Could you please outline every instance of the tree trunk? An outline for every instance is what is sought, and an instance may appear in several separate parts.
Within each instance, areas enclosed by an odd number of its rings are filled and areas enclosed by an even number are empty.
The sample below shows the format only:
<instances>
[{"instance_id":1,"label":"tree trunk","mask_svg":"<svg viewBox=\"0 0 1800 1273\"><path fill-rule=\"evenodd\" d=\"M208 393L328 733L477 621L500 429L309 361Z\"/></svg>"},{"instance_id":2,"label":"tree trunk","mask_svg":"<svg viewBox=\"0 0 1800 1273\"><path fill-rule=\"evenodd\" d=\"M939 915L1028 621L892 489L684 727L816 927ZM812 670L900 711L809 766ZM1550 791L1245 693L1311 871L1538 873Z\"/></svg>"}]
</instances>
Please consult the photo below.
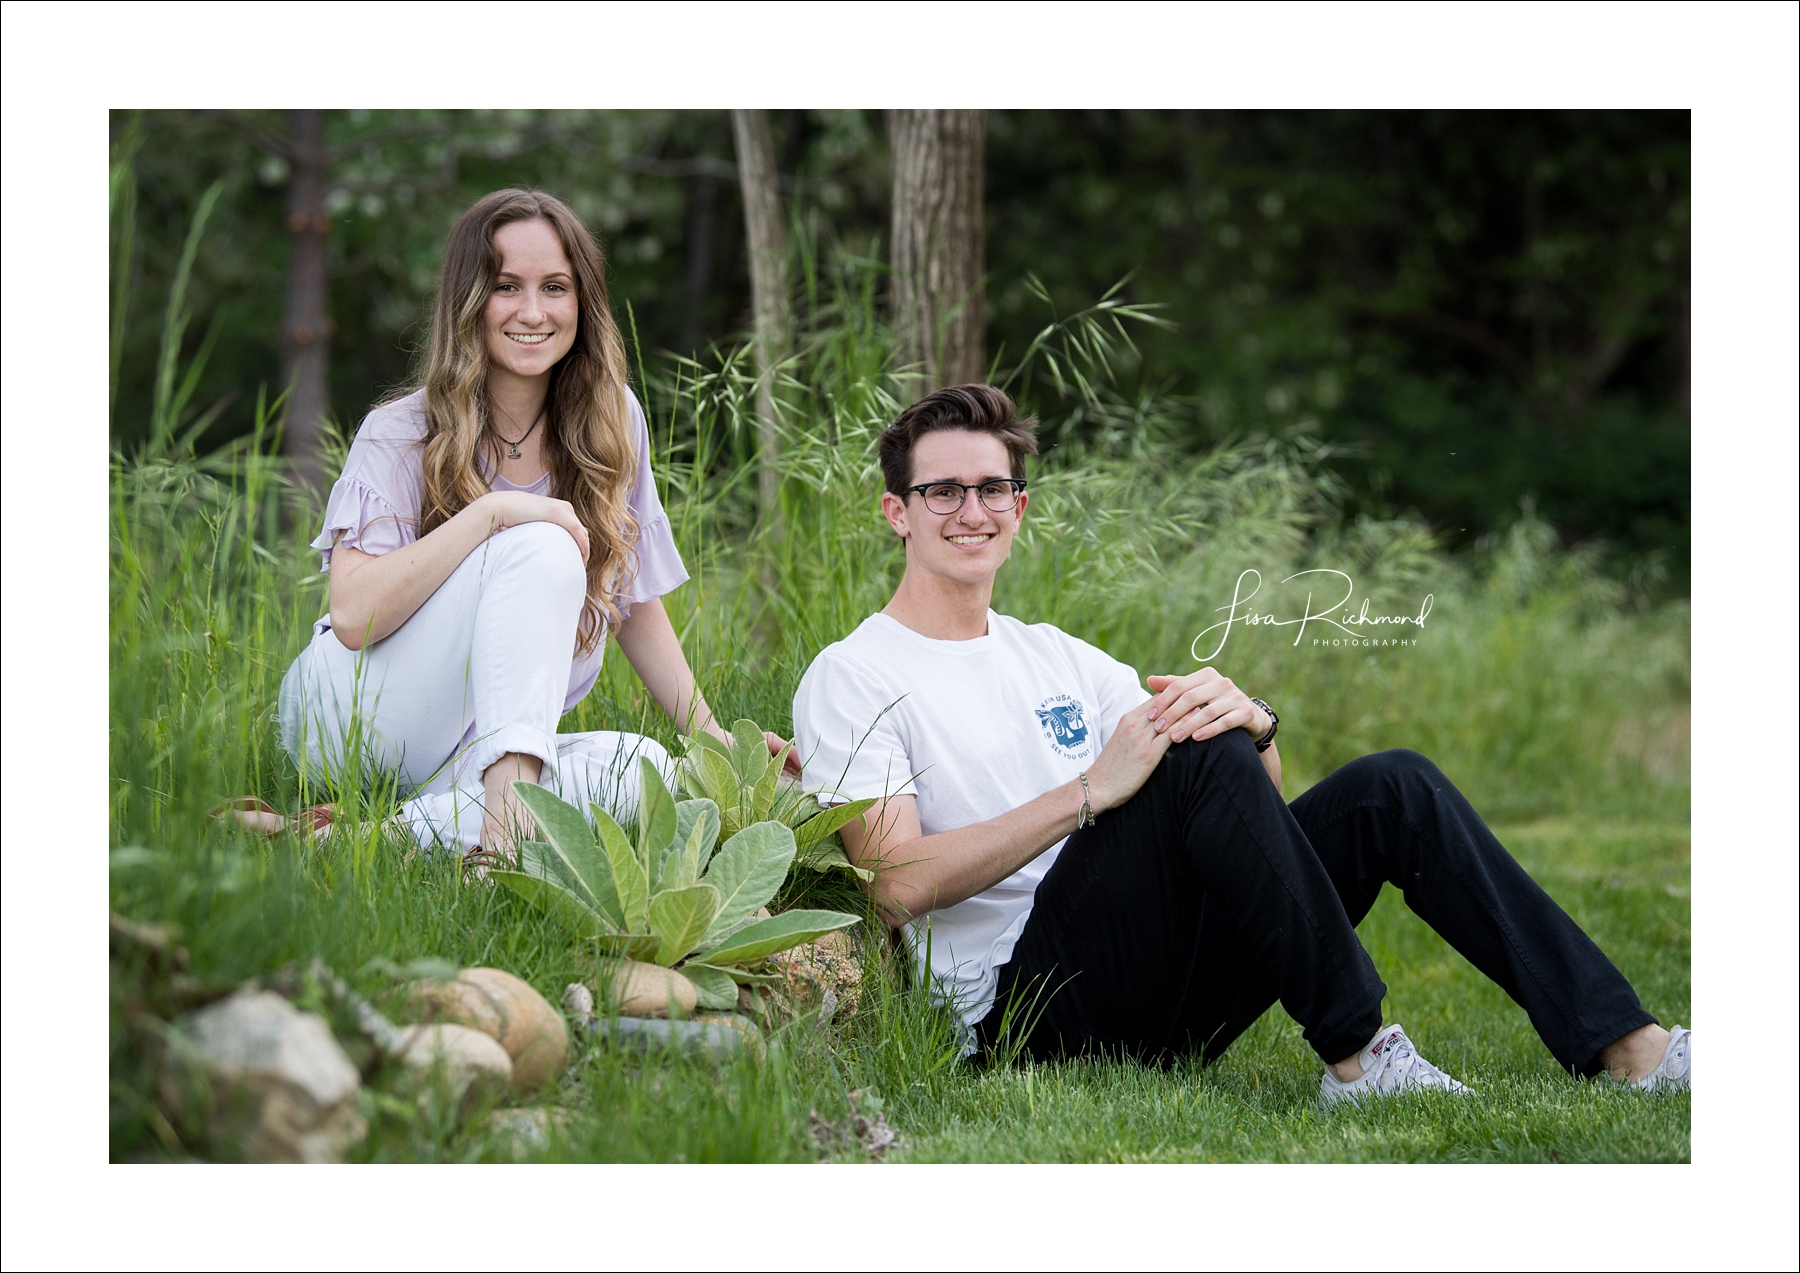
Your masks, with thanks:
<instances>
[{"instance_id":1,"label":"tree trunk","mask_svg":"<svg viewBox=\"0 0 1800 1273\"><path fill-rule=\"evenodd\" d=\"M733 110L732 116L751 270L755 340L754 348L758 373L759 498L766 524L775 526L778 513L778 433L774 386L775 368L786 355L791 331L787 269L787 243L767 112L762 110Z\"/></svg>"},{"instance_id":2,"label":"tree trunk","mask_svg":"<svg viewBox=\"0 0 1800 1273\"><path fill-rule=\"evenodd\" d=\"M888 114L892 159L892 309L904 360L916 365L923 393L945 386L982 381L987 373L985 344L984 117L980 110L893 110Z\"/></svg>"},{"instance_id":3,"label":"tree trunk","mask_svg":"<svg viewBox=\"0 0 1800 1273\"><path fill-rule=\"evenodd\" d=\"M292 110L290 115L288 211L286 221L290 252L286 314L282 334L284 372L291 395L287 407L286 448L296 480L317 490L323 483L322 426L329 413L329 341L334 329L327 315L329 219L324 209L325 157L322 134L322 110Z\"/></svg>"},{"instance_id":4,"label":"tree trunk","mask_svg":"<svg viewBox=\"0 0 1800 1273\"><path fill-rule=\"evenodd\" d=\"M687 235L687 267L684 288L684 318L679 349L686 354L695 355L704 339L707 302L711 291L717 197L720 178L707 171L694 178L689 197Z\"/></svg>"}]
</instances>

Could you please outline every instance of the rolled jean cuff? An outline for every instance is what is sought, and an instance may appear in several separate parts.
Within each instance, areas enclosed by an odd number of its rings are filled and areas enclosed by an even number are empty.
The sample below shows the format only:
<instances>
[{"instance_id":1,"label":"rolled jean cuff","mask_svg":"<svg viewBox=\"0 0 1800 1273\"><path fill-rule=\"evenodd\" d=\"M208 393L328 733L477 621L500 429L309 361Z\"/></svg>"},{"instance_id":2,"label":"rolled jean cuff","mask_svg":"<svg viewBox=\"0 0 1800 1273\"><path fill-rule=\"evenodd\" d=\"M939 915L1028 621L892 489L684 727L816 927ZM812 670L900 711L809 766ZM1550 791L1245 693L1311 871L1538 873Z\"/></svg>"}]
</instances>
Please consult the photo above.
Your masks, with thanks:
<instances>
[{"instance_id":1,"label":"rolled jean cuff","mask_svg":"<svg viewBox=\"0 0 1800 1273\"><path fill-rule=\"evenodd\" d=\"M1585 1058L1578 1055L1569 1058L1567 1064L1569 1071L1579 1078L1595 1078L1604 1068L1600 1058L1606 1047L1644 1026L1659 1024L1654 1016L1641 1009L1625 1014L1612 1020L1608 1025L1595 1031L1593 1037L1604 1037L1606 1041L1597 1046L1589 1045L1592 1049Z\"/></svg>"},{"instance_id":2,"label":"rolled jean cuff","mask_svg":"<svg viewBox=\"0 0 1800 1273\"><path fill-rule=\"evenodd\" d=\"M505 726L480 736L471 741L456 768L460 781L479 785L486 770L505 754L515 753L536 757L548 771L556 771L558 756L555 737L553 732L522 725Z\"/></svg>"},{"instance_id":3,"label":"rolled jean cuff","mask_svg":"<svg viewBox=\"0 0 1800 1273\"><path fill-rule=\"evenodd\" d=\"M1373 1010L1349 1021L1335 1025L1328 1033L1322 1033L1316 1042L1311 1042L1315 1052L1325 1064L1332 1065L1358 1054L1373 1041L1382 1028L1383 1020L1381 1009L1382 1001L1377 999Z\"/></svg>"}]
</instances>

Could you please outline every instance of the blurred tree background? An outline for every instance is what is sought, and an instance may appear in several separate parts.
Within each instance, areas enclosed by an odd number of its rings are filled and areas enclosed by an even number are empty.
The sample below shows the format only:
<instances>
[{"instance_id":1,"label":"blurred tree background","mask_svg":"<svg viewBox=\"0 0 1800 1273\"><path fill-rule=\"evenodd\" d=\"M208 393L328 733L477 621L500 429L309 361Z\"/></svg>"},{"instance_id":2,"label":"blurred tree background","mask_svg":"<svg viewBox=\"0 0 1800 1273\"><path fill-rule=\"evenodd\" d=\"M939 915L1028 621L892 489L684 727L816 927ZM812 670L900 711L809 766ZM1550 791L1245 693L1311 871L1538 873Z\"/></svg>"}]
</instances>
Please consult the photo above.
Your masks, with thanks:
<instances>
[{"instance_id":1,"label":"blurred tree background","mask_svg":"<svg viewBox=\"0 0 1800 1273\"><path fill-rule=\"evenodd\" d=\"M1051 317L1028 283L1034 275L1065 311L1090 302L1127 274L1126 299L1163 304L1173 330L1142 330L1117 389L1126 401L1148 391L1180 401L1196 449L1227 437L1308 433L1333 446L1357 512L1420 511L1449 545L1467 544L1512 522L1527 499L1569 539L1602 541L1616 570L1686 592L1689 506L1689 122L1686 112L1082 112L989 112L986 123L986 348L1003 362ZM329 290L323 332L330 414L352 426L376 398L407 381L444 233L476 196L507 184L545 188L567 199L603 238L622 322L627 304L645 357L733 343L752 327L749 266L729 112L324 111L319 172ZM116 112L114 139L139 129L137 223L129 266L134 306L161 306L202 193L224 180L194 273L189 351L215 341L194 403L220 409L201 445L218 446L250 429L257 386L279 390L295 343L285 295L293 241L294 117L280 112ZM769 111L778 181L802 243L886 259L890 199L888 130L879 111ZM113 442L128 449L143 437L154 388L156 323L125 323Z\"/></svg>"}]
</instances>

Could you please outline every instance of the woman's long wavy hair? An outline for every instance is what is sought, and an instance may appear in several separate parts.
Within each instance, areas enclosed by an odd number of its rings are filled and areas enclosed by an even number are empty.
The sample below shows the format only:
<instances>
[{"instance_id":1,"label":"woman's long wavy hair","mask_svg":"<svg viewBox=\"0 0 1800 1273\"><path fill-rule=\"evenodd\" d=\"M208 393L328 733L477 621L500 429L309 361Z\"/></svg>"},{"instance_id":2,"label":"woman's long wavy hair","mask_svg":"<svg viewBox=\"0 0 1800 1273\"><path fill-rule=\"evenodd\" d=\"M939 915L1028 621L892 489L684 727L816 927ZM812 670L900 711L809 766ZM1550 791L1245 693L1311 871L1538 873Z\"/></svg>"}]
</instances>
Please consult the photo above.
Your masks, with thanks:
<instances>
[{"instance_id":1,"label":"woman's long wavy hair","mask_svg":"<svg viewBox=\"0 0 1800 1273\"><path fill-rule=\"evenodd\" d=\"M627 500L636 476L637 447L626 398L627 363L622 338L609 307L602 249L578 216L561 200L541 192L505 188L481 198L460 217L448 236L423 374L428 424L423 449L423 495L419 535L427 534L491 489L478 460L487 460L486 473L499 471L500 451L487 389L488 360L482 319L502 263L493 238L501 226L541 218L555 230L575 275L579 317L574 345L551 371L542 443L554 496L568 501L590 537L586 599L578 631L580 652L589 654L621 619L617 598L625 589L640 530Z\"/></svg>"}]
</instances>

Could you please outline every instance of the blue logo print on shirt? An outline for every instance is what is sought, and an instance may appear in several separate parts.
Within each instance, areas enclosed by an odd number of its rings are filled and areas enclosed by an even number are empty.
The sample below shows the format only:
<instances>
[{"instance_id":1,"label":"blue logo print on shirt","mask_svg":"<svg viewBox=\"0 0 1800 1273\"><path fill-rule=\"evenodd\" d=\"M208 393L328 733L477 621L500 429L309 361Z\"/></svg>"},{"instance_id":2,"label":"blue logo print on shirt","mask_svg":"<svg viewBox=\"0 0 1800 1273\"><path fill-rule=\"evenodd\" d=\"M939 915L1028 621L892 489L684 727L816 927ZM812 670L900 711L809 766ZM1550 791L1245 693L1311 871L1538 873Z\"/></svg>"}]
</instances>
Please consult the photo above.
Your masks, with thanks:
<instances>
[{"instance_id":1,"label":"blue logo print on shirt","mask_svg":"<svg viewBox=\"0 0 1800 1273\"><path fill-rule=\"evenodd\" d=\"M1089 732L1082 703L1068 695L1057 695L1047 699L1036 710L1036 715L1047 738L1059 754L1068 759L1084 759L1090 752L1088 745Z\"/></svg>"}]
</instances>

